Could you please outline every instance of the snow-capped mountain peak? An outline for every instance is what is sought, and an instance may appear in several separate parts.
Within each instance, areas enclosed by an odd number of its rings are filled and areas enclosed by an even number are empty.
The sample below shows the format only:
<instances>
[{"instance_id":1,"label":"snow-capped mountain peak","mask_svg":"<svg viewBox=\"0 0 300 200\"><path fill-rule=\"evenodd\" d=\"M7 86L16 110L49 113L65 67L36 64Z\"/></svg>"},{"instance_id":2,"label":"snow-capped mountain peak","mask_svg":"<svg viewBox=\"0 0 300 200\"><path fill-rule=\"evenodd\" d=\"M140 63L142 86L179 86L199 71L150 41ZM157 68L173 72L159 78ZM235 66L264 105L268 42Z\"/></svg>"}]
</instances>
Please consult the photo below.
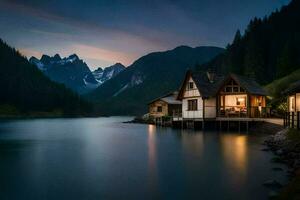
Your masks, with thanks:
<instances>
[{"instance_id":1,"label":"snow-capped mountain peak","mask_svg":"<svg viewBox=\"0 0 300 200\"><path fill-rule=\"evenodd\" d=\"M68 87L80 93L84 93L94 89L106 81L117 75L119 73L126 67L120 63L116 63L116 64L106 68L105 69L99 68L92 72L90 70L86 63L82 60L75 54L63 58L58 54L56 54L52 57L47 55L43 55L40 60L35 57L32 57L28 60L35 65L49 77L53 80L64 84Z\"/></svg>"},{"instance_id":2,"label":"snow-capped mountain peak","mask_svg":"<svg viewBox=\"0 0 300 200\"><path fill-rule=\"evenodd\" d=\"M104 68L104 70L101 68L99 68L92 72L96 80L101 84L117 75L118 74L125 69L125 66L120 63L117 63L113 65L108 67Z\"/></svg>"}]
</instances>

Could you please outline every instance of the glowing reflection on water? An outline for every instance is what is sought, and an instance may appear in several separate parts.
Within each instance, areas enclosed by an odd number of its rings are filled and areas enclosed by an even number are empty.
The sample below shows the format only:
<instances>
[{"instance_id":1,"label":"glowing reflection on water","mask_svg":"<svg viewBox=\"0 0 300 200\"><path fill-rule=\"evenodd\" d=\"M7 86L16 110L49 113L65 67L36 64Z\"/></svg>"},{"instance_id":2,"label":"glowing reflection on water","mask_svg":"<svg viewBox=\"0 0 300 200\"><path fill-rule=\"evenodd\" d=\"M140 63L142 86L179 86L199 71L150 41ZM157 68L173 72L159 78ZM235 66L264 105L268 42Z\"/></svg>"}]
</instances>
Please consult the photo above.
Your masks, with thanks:
<instances>
[{"instance_id":1,"label":"glowing reflection on water","mask_svg":"<svg viewBox=\"0 0 300 200\"><path fill-rule=\"evenodd\" d=\"M155 194L155 190L157 189L158 180L157 167L157 156L156 137L156 126L152 125L148 125L148 178L150 190L154 192Z\"/></svg>"},{"instance_id":2,"label":"glowing reflection on water","mask_svg":"<svg viewBox=\"0 0 300 200\"><path fill-rule=\"evenodd\" d=\"M248 137L245 135L239 135L241 136L233 135L229 135L225 134L220 137L221 141L221 148L225 164L229 170L228 171L228 172L231 176L231 180L236 184L240 184L245 181L247 173L248 152L247 145L247 141Z\"/></svg>"}]
</instances>

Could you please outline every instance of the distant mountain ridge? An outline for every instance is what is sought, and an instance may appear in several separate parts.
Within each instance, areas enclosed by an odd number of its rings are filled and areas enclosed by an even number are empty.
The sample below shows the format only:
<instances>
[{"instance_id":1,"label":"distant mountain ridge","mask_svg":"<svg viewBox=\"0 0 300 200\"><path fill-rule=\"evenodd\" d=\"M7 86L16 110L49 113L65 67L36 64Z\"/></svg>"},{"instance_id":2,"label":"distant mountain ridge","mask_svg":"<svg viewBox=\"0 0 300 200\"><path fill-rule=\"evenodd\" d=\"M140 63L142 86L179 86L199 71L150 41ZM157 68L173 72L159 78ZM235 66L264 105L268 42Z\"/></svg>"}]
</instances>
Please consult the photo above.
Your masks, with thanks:
<instances>
[{"instance_id":1,"label":"distant mountain ridge","mask_svg":"<svg viewBox=\"0 0 300 200\"><path fill-rule=\"evenodd\" d=\"M187 69L192 69L195 65L207 62L224 51L224 49L216 47L199 47L193 48L186 46L181 46L172 50L161 52L155 52L144 56L135 61L135 62L113 78L98 87L97 89L86 95L86 98L96 103L97 111L102 114L115 115L132 115L145 113L147 108L147 102L155 98L178 88Z\"/></svg>"},{"instance_id":2,"label":"distant mountain ridge","mask_svg":"<svg viewBox=\"0 0 300 200\"><path fill-rule=\"evenodd\" d=\"M43 55L40 60L35 57L31 57L29 60L32 64L36 65L40 70L52 80L56 82L65 84L69 88L81 94L88 92L94 89L117 74L125 68L122 64L118 63L103 70L100 68L92 72L86 63L75 54L73 54L67 57L61 58L59 54L56 54L52 57L47 55Z\"/></svg>"}]
</instances>

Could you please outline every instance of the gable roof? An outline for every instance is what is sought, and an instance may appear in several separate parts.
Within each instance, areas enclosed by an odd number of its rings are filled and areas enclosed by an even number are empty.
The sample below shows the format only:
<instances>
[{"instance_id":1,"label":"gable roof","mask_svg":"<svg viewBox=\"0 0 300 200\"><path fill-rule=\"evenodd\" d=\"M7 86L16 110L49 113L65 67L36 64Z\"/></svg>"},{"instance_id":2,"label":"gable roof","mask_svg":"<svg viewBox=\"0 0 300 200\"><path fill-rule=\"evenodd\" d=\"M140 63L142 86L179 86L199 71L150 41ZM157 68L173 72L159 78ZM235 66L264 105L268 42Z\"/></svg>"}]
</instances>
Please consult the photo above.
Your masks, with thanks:
<instances>
[{"instance_id":1,"label":"gable roof","mask_svg":"<svg viewBox=\"0 0 300 200\"><path fill-rule=\"evenodd\" d=\"M225 77L214 74L216 75L213 78L213 82L210 82L206 73L204 72L196 72L188 71L183 82L178 95L178 99L181 99L183 95L184 91L185 87L184 89L185 84L188 80L191 77L195 83L202 97L206 98L214 96L216 96L217 93Z\"/></svg>"},{"instance_id":2,"label":"gable roof","mask_svg":"<svg viewBox=\"0 0 300 200\"><path fill-rule=\"evenodd\" d=\"M300 92L300 81L297 81L293 83L282 93L285 94L290 94Z\"/></svg>"},{"instance_id":3,"label":"gable roof","mask_svg":"<svg viewBox=\"0 0 300 200\"><path fill-rule=\"evenodd\" d=\"M192 78L194 81L202 97L208 98L216 95L220 87L223 82L224 78L223 76L215 75L213 79L213 82L210 82L206 73L202 72L194 72L196 73L192 73Z\"/></svg>"},{"instance_id":4,"label":"gable roof","mask_svg":"<svg viewBox=\"0 0 300 200\"><path fill-rule=\"evenodd\" d=\"M225 80L224 79L224 84L230 79L232 78L234 80L243 88L249 93L252 94L258 95L267 96L267 92L252 78L245 76L234 74L229 74Z\"/></svg>"},{"instance_id":5,"label":"gable roof","mask_svg":"<svg viewBox=\"0 0 300 200\"><path fill-rule=\"evenodd\" d=\"M169 104L181 104L181 101L177 100L177 98L178 92L176 91L174 92L172 92L160 97L155 99L148 103L149 104L150 104L156 101L160 100L165 102Z\"/></svg>"},{"instance_id":6,"label":"gable roof","mask_svg":"<svg viewBox=\"0 0 300 200\"><path fill-rule=\"evenodd\" d=\"M188 71L186 74L185 78L179 91L178 98L176 99L182 99L184 91L184 87L189 78L191 77L195 83L200 93L203 98L213 97L217 95L217 94L227 81L231 79L235 80L241 87L245 89L248 93L253 94L265 96L267 95L267 92L253 79L249 77L239 75L235 74L230 74L226 77L218 75L215 75L214 78L213 82L210 82L206 73L202 72L196 72Z\"/></svg>"}]
</instances>

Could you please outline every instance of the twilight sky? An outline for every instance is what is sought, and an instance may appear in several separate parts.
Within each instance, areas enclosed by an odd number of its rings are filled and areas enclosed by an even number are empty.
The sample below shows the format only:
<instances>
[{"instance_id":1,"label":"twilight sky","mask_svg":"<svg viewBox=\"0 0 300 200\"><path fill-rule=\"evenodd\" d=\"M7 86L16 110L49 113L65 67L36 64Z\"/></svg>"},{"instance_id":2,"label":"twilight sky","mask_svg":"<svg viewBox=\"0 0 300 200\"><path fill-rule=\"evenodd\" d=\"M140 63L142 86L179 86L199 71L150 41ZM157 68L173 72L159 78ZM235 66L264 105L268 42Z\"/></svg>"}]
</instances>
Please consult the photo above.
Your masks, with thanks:
<instances>
[{"instance_id":1,"label":"twilight sky","mask_svg":"<svg viewBox=\"0 0 300 200\"><path fill-rule=\"evenodd\" d=\"M290 0L0 0L0 37L11 45L15 47L28 57L33 55L39 58L43 54L53 55L58 52L62 57L75 53L87 62L92 69L98 67L105 67L116 62L120 62L127 66L141 56L154 51L160 51L174 48L180 45L199 46L204 45L224 47L231 42L237 29L244 30L250 20L255 16L262 17L290 2Z\"/></svg>"}]
</instances>

